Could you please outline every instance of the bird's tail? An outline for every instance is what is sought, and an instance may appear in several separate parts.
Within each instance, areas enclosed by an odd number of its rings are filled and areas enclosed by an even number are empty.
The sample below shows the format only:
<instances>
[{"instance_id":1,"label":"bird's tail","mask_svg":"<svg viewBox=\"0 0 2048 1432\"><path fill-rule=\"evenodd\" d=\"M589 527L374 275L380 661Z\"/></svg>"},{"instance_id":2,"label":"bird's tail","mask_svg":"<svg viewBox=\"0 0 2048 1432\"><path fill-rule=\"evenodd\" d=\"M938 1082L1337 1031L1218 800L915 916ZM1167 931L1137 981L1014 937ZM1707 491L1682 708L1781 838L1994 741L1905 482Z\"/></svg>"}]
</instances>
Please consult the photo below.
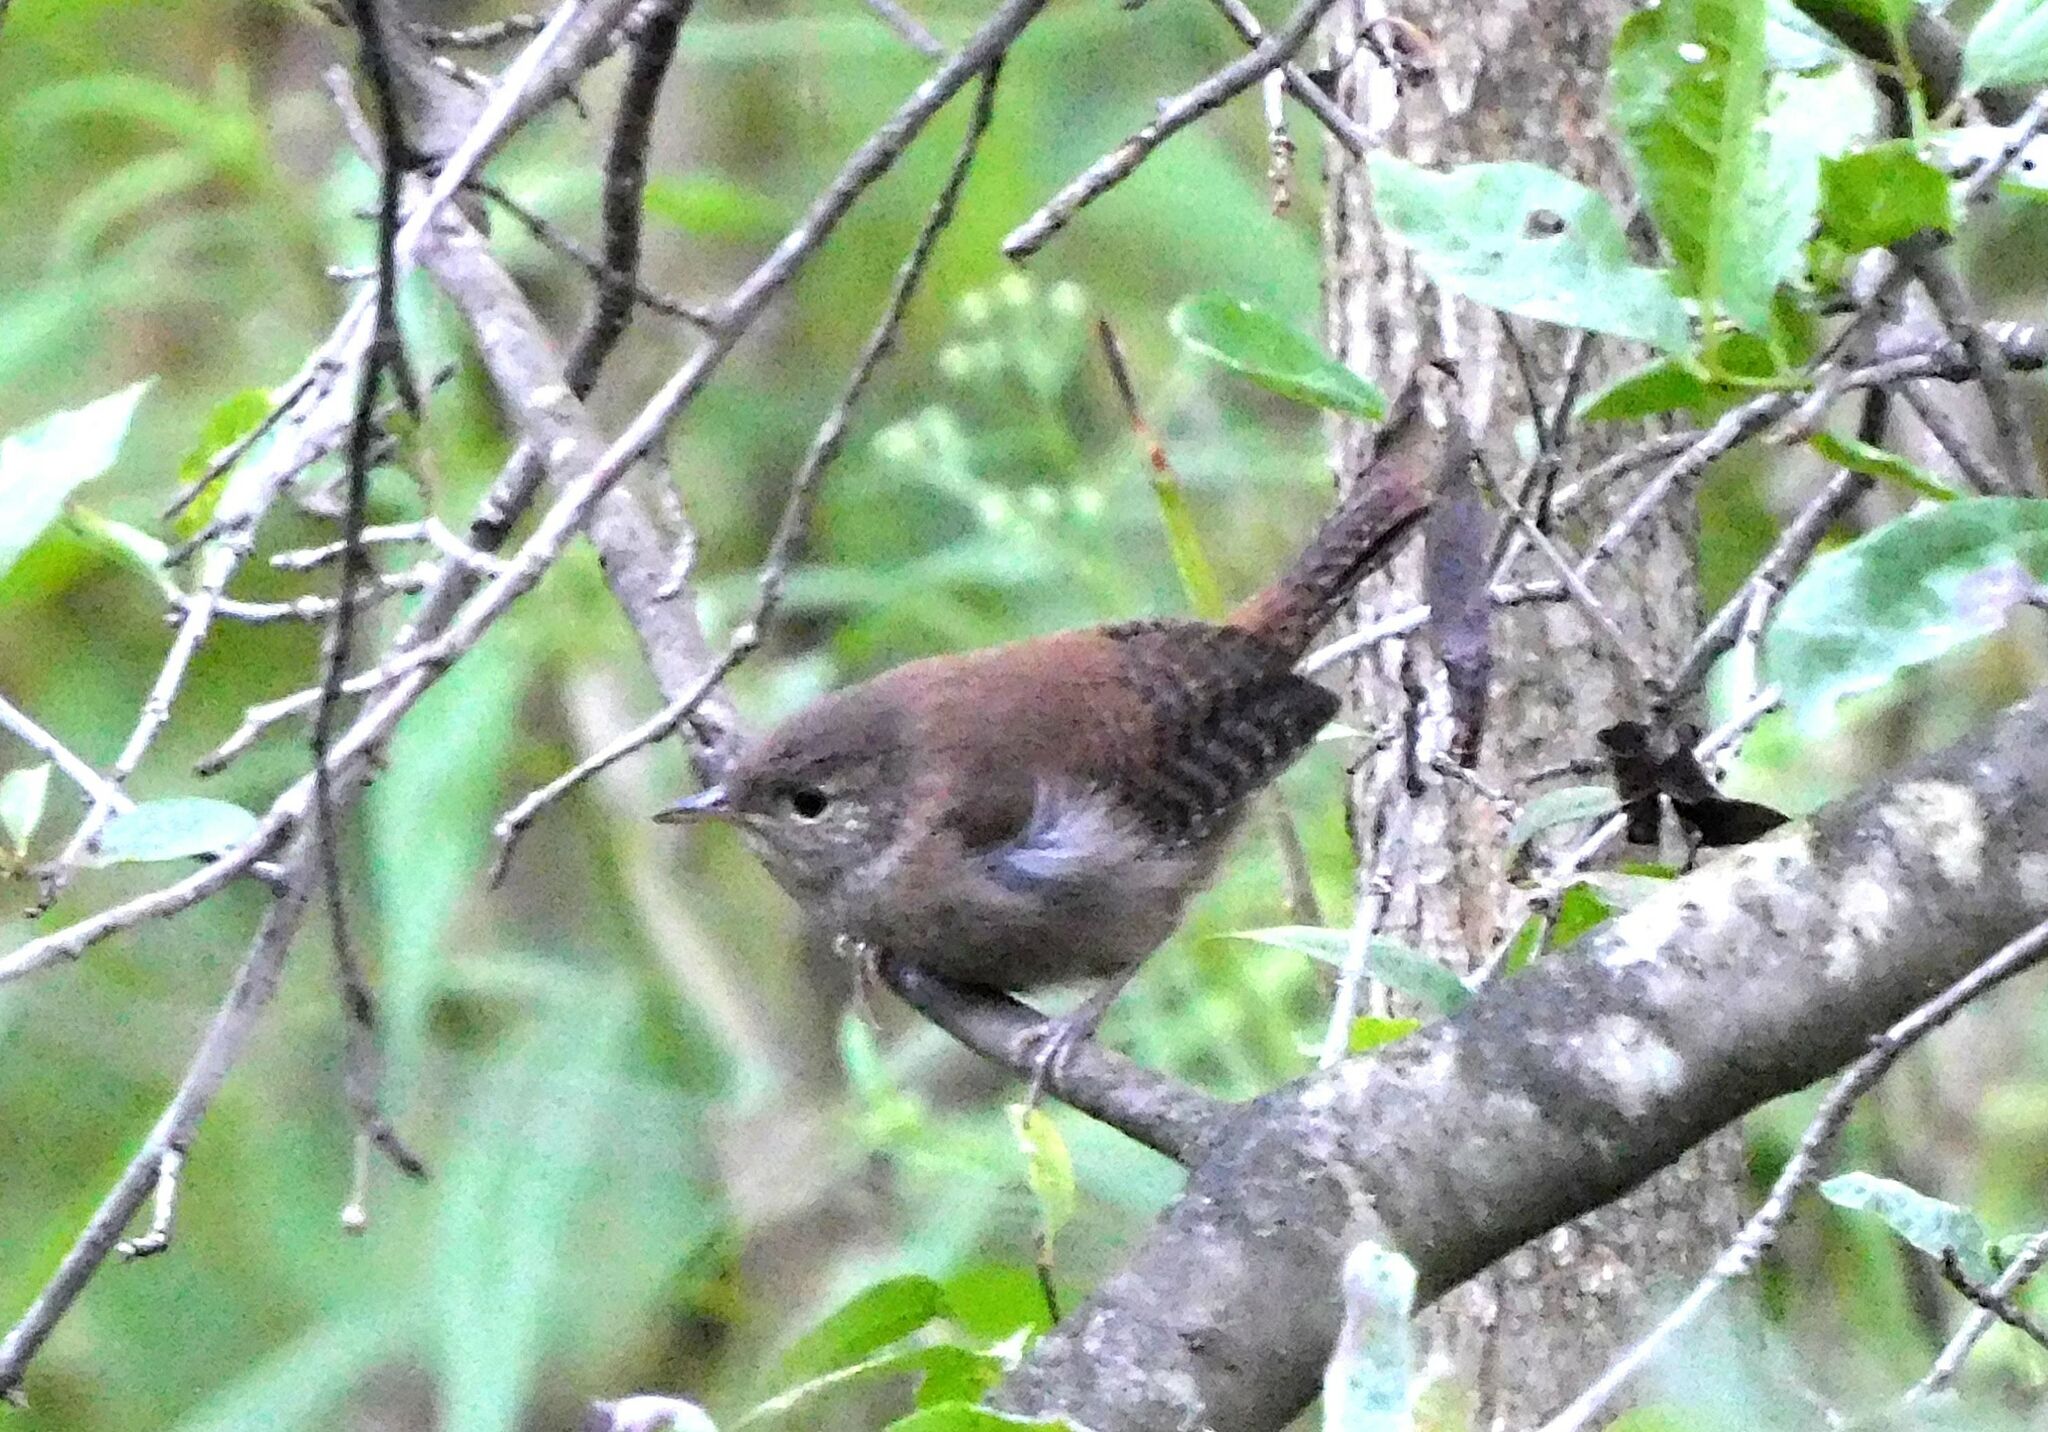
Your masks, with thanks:
<instances>
[{"instance_id":1,"label":"bird's tail","mask_svg":"<svg viewBox=\"0 0 2048 1432\"><path fill-rule=\"evenodd\" d=\"M1229 622L1297 660L1341 608L1363 577L1386 564L1429 508L1435 470L1445 444L1444 434L1423 413L1423 384L1437 371L1425 365L1403 388L1376 437L1372 460L1283 575L1233 610Z\"/></svg>"}]
</instances>

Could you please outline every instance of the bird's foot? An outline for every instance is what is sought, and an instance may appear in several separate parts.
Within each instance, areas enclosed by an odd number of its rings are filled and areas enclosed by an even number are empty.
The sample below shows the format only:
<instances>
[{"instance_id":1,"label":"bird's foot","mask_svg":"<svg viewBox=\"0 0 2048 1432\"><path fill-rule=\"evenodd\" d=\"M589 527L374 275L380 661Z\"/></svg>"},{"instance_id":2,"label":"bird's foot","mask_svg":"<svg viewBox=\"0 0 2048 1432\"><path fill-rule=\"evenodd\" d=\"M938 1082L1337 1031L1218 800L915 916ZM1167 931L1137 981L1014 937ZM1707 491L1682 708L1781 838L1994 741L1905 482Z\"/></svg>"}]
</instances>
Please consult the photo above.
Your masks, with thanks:
<instances>
[{"instance_id":1,"label":"bird's foot","mask_svg":"<svg viewBox=\"0 0 2048 1432\"><path fill-rule=\"evenodd\" d=\"M880 967L883 952L878 946L845 933L833 936L833 954L850 961L855 972L853 1002L859 1018L872 1029L878 1024L875 1008L875 993L884 987Z\"/></svg>"},{"instance_id":2,"label":"bird's foot","mask_svg":"<svg viewBox=\"0 0 2048 1432\"><path fill-rule=\"evenodd\" d=\"M1029 1107L1036 1107L1046 1091L1050 1081L1061 1072L1061 1066L1076 1049L1091 1039L1117 997L1135 974L1138 967L1134 965L1109 979L1080 1004L1064 1014L1044 1018L1040 1024L1026 1035L1025 1051L1034 1071L1028 1086Z\"/></svg>"},{"instance_id":3,"label":"bird's foot","mask_svg":"<svg viewBox=\"0 0 2048 1432\"><path fill-rule=\"evenodd\" d=\"M1032 1066L1027 1095L1027 1107L1036 1108L1044 1097L1049 1084L1075 1049L1092 1039L1104 1011L1092 1008L1092 1001L1066 1014L1048 1017L1024 1036L1024 1050Z\"/></svg>"}]
</instances>

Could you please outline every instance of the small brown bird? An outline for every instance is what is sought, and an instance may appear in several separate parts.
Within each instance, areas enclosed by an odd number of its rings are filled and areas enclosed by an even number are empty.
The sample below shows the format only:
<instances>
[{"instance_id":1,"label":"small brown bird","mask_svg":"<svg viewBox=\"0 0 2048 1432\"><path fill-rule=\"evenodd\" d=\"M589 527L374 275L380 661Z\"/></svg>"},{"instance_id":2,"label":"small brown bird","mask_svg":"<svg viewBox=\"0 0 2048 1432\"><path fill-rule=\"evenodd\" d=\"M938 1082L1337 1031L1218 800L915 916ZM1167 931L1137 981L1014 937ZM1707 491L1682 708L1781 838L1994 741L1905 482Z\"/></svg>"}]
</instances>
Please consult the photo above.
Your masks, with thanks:
<instances>
[{"instance_id":1,"label":"small brown bird","mask_svg":"<svg viewBox=\"0 0 2048 1432\"><path fill-rule=\"evenodd\" d=\"M1336 695L1292 669L1360 580L1387 561L1427 508L1439 434L1421 414L1418 385L1410 383L1379 436L1370 468L1281 578L1237 608L1225 624L1171 618L1120 623L912 662L818 700L742 750L721 782L660 812L658 821L716 818L733 824L783 887L824 927L956 983L1008 992L1090 978L1108 982L1073 1012L1045 1023L1036 1051L1039 1082L1092 1030L1145 956L1173 931L1190 896L1206 882L1251 798L1296 758L1339 707Z\"/></svg>"}]
</instances>

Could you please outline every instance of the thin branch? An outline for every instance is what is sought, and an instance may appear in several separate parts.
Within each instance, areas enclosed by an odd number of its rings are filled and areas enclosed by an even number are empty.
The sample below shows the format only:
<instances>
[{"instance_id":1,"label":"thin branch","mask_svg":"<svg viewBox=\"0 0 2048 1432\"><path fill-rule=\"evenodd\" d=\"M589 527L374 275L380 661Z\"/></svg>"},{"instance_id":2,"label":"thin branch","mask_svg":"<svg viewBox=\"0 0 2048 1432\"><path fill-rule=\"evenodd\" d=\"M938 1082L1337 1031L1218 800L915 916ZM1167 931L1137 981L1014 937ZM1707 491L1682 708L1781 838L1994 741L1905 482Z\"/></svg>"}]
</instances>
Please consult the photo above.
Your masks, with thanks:
<instances>
[{"instance_id":1,"label":"thin branch","mask_svg":"<svg viewBox=\"0 0 2048 1432\"><path fill-rule=\"evenodd\" d=\"M1954 1248L1943 1249L1940 1267L1944 1279L1982 1312L2016 1329L2042 1347L2048 1350L2048 1328L2018 1305L2013 1298L1991 1286L1977 1282L1964 1270Z\"/></svg>"},{"instance_id":2,"label":"thin branch","mask_svg":"<svg viewBox=\"0 0 2048 1432\"><path fill-rule=\"evenodd\" d=\"M1045 1075L1045 1087L1063 1102L1186 1166L1198 1161L1205 1140L1226 1123L1233 1106L1168 1077L1148 1071L1090 1039L1076 1046ZM1038 1073L1036 1036L1042 1031L1043 1015L1007 995L958 986L883 954L877 972L911 1007L969 1048L1025 1079Z\"/></svg>"},{"instance_id":3,"label":"thin branch","mask_svg":"<svg viewBox=\"0 0 2048 1432\"><path fill-rule=\"evenodd\" d=\"M1905 1401L1916 1401L1939 1393L1952 1384L1972 1350L2001 1318L1996 1309L1980 1305L1950 1340L1925 1375L1907 1392ZM2003 1303L2015 1297L2023 1285L2048 1265L2048 1229L2032 1235L1987 1291L1989 1296Z\"/></svg>"},{"instance_id":4,"label":"thin branch","mask_svg":"<svg viewBox=\"0 0 2048 1432\"><path fill-rule=\"evenodd\" d=\"M700 679L661 710L513 806L492 827L498 849L489 878L493 885L502 879L516 841L543 809L590 777L634 752L667 737L695 710L708 693L759 646L777 608L789 569L806 539L816 495L825 472L842 445L850 415L888 350L939 238L948 225L992 117L1000 60L991 62L951 170L897 275L886 303L838 399L818 429L792 481L781 518L762 567L752 610L733 632L725 653Z\"/></svg>"},{"instance_id":5,"label":"thin branch","mask_svg":"<svg viewBox=\"0 0 2048 1432\"><path fill-rule=\"evenodd\" d=\"M945 45L913 15L895 0L862 0L866 7L909 45L928 58L936 60L946 55Z\"/></svg>"},{"instance_id":6,"label":"thin branch","mask_svg":"<svg viewBox=\"0 0 2048 1432\"><path fill-rule=\"evenodd\" d=\"M1747 622L1765 622L1795 577L1804 569L1832 527L1874 485L1874 479L1846 468L1838 470L1818 495L1797 514L1747 580L1704 627L1672 679L1664 700L1668 708L1678 709L1702 687L1718 658L1741 639ZM1871 444L1882 444L1889 419L1888 390L1869 389L1858 422L1858 439Z\"/></svg>"},{"instance_id":7,"label":"thin branch","mask_svg":"<svg viewBox=\"0 0 2048 1432\"><path fill-rule=\"evenodd\" d=\"M1323 127L1356 159L1363 159L1374 147L1369 135L1296 63L1290 60L1279 67L1279 72L1289 92L1309 110ZM1266 33L1254 14L1239 0L1213 0L1219 10L1246 44L1256 46Z\"/></svg>"},{"instance_id":8,"label":"thin branch","mask_svg":"<svg viewBox=\"0 0 2048 1432\"><path fill-rule=\"evenodd\" d=\"M1898 394L1953 463L1964 481L1981 493L1994 495L2011 491L2009 484L1976 445L1953 414L1944 405L1944 398L1934 393L1930 382L1901 384Z\"/></svg>"},{"instance_id":9,"label":"thin branch","mask_svg":"<svg viewBox=\"0 0 2048 1432\"><path fill-rule=\"evenodd\" d=\"M366 526L358 536L363 546L428 543L444 556L482 575L493 575L504 566L495 557L472 546L452 532L439 520L430 516L422 521ZM347 544L341 540L277 553L269 558L271 566L282 571L309 571L341 556Z\"/></svg>"},{"instance_id":10,"label":"thin branch","mask_svg":"<svg viewBox=\"0 0 2048 1432\"><path fill-rule=\"evenodd\" d=\"M2006 479L2006 490L2030 496L2048 495L2020 404L2001 352L1974 319L1973 307L1956 273L1938 256L1927 256L1914 265L1920 284L1949 332L1961 341L1978 371L1978 382L1989 410L1999 463Z\"/></svg>"},{"instance_id":11,"label":"thin branch","mask_svg":"<svg viewBox=\"0 0 2048 1432\"><path fill-rule=\"evenodd\" d=\"M612 268L573 237L493 182L478 180L470 187L503 209L532 234L534 238L584 270L600 287L625 284L634 300L653 311L684 321L701 329L710 327L716 321L707 307L661 294L625 270Z\"/></svg>"},{"instance_id":12,"label":"thin branch","mask_svg":"<svg viewBox=\"0 0 2048 1432\"><path fill-rule=\"evenodd\" d=\"M96 769L16 706L0 694L0 728L6 729L48 760L92 801L105 803L117 814L134 808L134 801L118 788L103 778Z\"/></svg>"},{"instance_id":13,"label":"thin branch","mask_svg":"<svg viewBox=\"0 0 2048 1432\"><path fill-rule=\"evenodd\" d=\"M1156 119L1092 165L1004 239L1001 251L1016 262L1031 256L1085 207L1128 177L1165 140L1251 86L1294 54L1334 0L1305 0L1282 25L1246 54L1181 95L1161 104Z\"/></svg>"},{"instance_id":14,"label":"thin branch","mask_svg":"<svg viewBox=\"0 0 2048 1432\"><path fill-rule=\"evenodd\" d=\"M1832 1086L1767 1197L1703 1279L1646 1337L1633 1345L1567 1407L1542 1427L1541 1432L1575 1432L1589 1423L1623 1385L1728 1283L1748 1275L1773 1245L1789 1217L1795 1197L1818 1178L1827 1155L1858 1100L1914 1045L1980 996L2038 963L2048 951L2048 920L2020 935L1976 968L1889 1027Z\"/></svg>"},{"instance_id":15,"label":"thin branch","mask_svg":"<svg viewBox=\"0 0 2048 1432\"><path fill-rule=\"evenodd\" d=\"M160 1184L168 1160L188 1147L203 1117L276 990L291 936L308 898L299 851L287 861L286 891L272 903L228 994L163 1113L47 1283L0 1343L0 1398L16 1395L27 1365L119 1241L135 1215Z\"/></svg>"},{"instance_id":16,"label":"thin branch","mask_svg":"<svg viewBox=\"0 0 2048 1432\"><path fill-rule=\"evenodd\" d=\"M341 684L353 651L358 587L373 573L360 539L367 520L369 471L377 433L376 410L379 391L387 375L405 399L404 357L396 315L397 264L394 246L400 226L404 139L378 0L349 0L376 127L379 180L376 238L376 276L369 338L360 367L345 454L343 531L338 591L322 654L322 672L310 735L314 783L313 836L326 907L345 1027L344 1091L360 1133L410 1176L424 1177L425 1165L404 1145L381 1111L383 1064L377 1036L374 994L351 936L341 864L340 827L329 757L340 715Z\"/></svg>"}]
</instances>

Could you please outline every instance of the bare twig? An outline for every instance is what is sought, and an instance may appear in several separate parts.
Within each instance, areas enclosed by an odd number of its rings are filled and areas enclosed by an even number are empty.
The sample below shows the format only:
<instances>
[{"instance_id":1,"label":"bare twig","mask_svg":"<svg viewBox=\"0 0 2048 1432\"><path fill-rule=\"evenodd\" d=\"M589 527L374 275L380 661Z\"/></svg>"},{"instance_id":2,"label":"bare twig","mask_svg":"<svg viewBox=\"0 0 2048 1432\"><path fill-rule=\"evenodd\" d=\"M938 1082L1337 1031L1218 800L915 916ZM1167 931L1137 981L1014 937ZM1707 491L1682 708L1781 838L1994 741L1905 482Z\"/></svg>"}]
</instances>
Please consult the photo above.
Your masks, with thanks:
<instances>
[{"instance_id":1,"label":"bare twig","mask_svg":"<svg viewBox=\"0 0 2048 1432\"><path fill-rule=\"evenodd\" d=\"M1900 385L1898 394L1951 460L1964 481L1981 493L1996 494L2010 491L2009 484L1981 451L1927 381Z\"/></svg>"},{"instance_id":2,"label":"bare twig","mask_svg":"<svg viewBox=\"0 0 2048 1432\"><path fill-rule=\"evenodd\" d=\"M105 803L117 814L133 808L134 802L124 792L101 777L97 770L19 708L0 696L0 728L6 729L48 760L92 801Z\"/></svg>"},{"instance_id":3,"label":"bare twig","mask_svg":"<svg viewBox=\"0 0 2048 1432\"><path fill-rule=\"evenodd\" d=\"M1155 119L1072 181L1002 241L1002 252L1012 260L1023 260L1037 251L1082 209L1129 176L1166 139L1256 83L1297 51L1333 0L1305 0L1279 28L1260 41L1251 51L1183 94L1161 104Z\"/></svg>"},{"instance_id":4,"label":"bare twig","mask_svg":"<svg viewBox=\"0 0 2048 1432\"><path fill-rule=\"evenodd\" d=\"M576 264L601 285L619 285L623 280L633 299L651 310L705 329L715 321L708 308L656 292L636 277L607 265L603 259L587 250L579 241L508 193L502 187L488 181L476 181L471 187L506 211L544 245Z\"/></svg>"},{"instance_id":5,"label":"bare twig","mask_svg":"<svg viewBox=\"0 0 2048 1432\"><path fill-rule=\"evenodd\" d=\"M1990 1285L1979 1283L1964 1270L1954 1248L1943 1249L1940 1267L1944 1279L1986 1314L2013 1327L2048 1350L2048 1328L2018 1305L2012 1297Z\"/></svg>"},{"instance_id":6,"label":"bare twig","mask_svg":"<svg viewBox=\"0 0 2048 1432\"><path fill-rule=\"evenodd\" d=\"M1795 1198L1818 1177L1825 1159L1855 1105L1909 1048L1985 993L2037 964L2048 950L2048 921L2027 931L1955 983L1890 1026L1832 1086L1763 1203L1701 1281L1648 1335L1633 1345L1565 1409L1544 1425L1540 1432L1576 1432L1597 1415L1614 1393L1731 1281L1748 1275L1776 1240L1790 1214Z\"/></svg>"},{"instance_id":7,"label":"bare twig","mask_svg":"<svg viewBox=\"0 0 2048 1432\"><path fill-rule=\"evenodd\" d=\"M444 556L482 575L494 575L504 565L489 554L473 547L448 529L441 521L431 516L418 522L365 526L360 535L361 546L391 545L427 542ZM336 541L274 554L269 560L274 568L287 571L307 571L327 563L342 555L347 543Z\"/></svg>"},{"instance_id":8,"label":"bare twig","mask_svg":"<svg viewBox=\"0 0 2048 1432\"><path fill-rule=\"evenodd\" d=\"M2002 1317L2000 1309L1980 1304L1946 1345L1928 1371L1906 1394L1906 1401L1917 1401L1945 1390L1959 1373L1970 1352ZM2004 1306L2048 1263L2048 1229L2031 1236L1986 1293Z\"/></svg>"},{"instance_id":9,"label":"bare twig","mask_svg":"<svg viewBox=\"0 0 2048 1432\"><path fill-rule=\"evenodd\" d=\"M164 1112L51 1277L22 1316L0 1341L0 1398L16 1393L27 1365L119 1241L130 1221L160 1183L168 1160L184 1151L275 991L291 935L309 897L298 853L288 860L285 892L271 905L228 994Z\"/></svg>"},{"instance_id":10,"label":"bare twig","mask_svg":"<svg viewBox=\"0 0 2048 1432\"><path fill-rule=\"evenodd\" d=\"M909 45L928 58L941 59L946 53L945 45L912 14L895 0L862 0L866 7Z\"/></svg>"},{"instance_id":11,"label":"bare twig","mask_svg":"<svg viewBox=\"0 0 2048 1432\"><path fill-rule=\"evenodd\" d=\"M371 331L359 371L344 465L345 502L338 592L322 655L322 671L310 735L313 770L313 836L325 899L345 1027L344 1090L359 1132L410 1176L424 1177L426 1167L402 1142L381 1111L382 1059L377 1037L374 995L352 938L341 871L340 826L329 756L340 716L341 686L354 646L358 588L372 572L362 545L379 391L387 375L405 397L404 358L396 314L397 264L394 247L400 226L404 141L389 54L385 50L378 0L348 0L371 96L378 148L379 190Z\"/></svg>"},{"instance_id":12,"label":"bare twig","mask_svg":"<svg viewBox=\"0 0 2048 1432\"><path fill-rule=\"evenodd\" d=\"M489 879L494 884L501 879L517 839L546 806L610 764L671 734L730 671L757 649L778 604L789 568L806 538L817 491L825 471L842 444L850 414L894 340L895 333L938 240L951 218L991 118L1000 62L992 61L983 79L976 106L949 175L897 276L884 308L839 397L817 432L791 483L781 519L761 569L753 610L734 630L725 654L690 688L651 717L513 806L493 827L498 849Z\"/></svg>"},{"instance_id":13,"label":"bare twig","mask_svg":"<svg viewBox=\"0 0 2048 1432\"><path fill-rule=\"evenodd\" d=\"M1279 67L1279 72L1289 92L1311 112L1322 126L1355 158L1362 159L1375 147L1369 136L1299 65L1290 60ZM1264 36L1264 30L1257 18L1240 0L1213 0L1217 7L1245 43L1256 46Z\"/></svg>"},{"instance_id":14,"label":"bare twig","mask_svg":"<svg viewBox=\"0 0 2048 1432\"><path fill-rule=\"evenodd\" d=\"M1831 528L1872 486L1874 479L1846 468L1838 470L1823 489L1790 523L1745 583L1703 628L1670 684L1664 703L1674 710L1692 697L1705 681L1718 657L1750 633L1760 642L1763 626L1791 583L1815 553ZM1887 389L1868 389L1856 432L1861 442L1882 444L1889 421L1890 403Z\"/></svg>"},{"instance_id":15,"label":"bare twig","mask_svg":"<svg viewBox=\"0 0 2048 1432\"><path fill-rule=\"evenodd\" d=\"M1914 267L1921 286L1949 332L1961 341L1978 370L1978 382L1989 410L1999 463L2006 479L2005 489L2037 497L2045 494L2037 457L2003 355L1974 319L1973 307L1957 275L1940 256L1932 255L1920 259Z\"/></svg>"}]
</instances>

